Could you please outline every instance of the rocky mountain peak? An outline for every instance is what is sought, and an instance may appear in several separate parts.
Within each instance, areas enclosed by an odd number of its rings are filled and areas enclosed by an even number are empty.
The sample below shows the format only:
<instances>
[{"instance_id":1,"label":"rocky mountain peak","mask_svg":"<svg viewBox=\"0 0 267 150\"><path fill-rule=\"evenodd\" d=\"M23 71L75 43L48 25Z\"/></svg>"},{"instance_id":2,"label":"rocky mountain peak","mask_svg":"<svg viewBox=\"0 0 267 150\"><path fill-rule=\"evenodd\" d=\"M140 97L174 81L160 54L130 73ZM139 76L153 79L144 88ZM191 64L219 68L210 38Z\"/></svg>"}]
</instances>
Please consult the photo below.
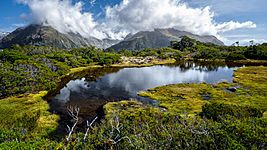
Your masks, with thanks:
<instances>
[{"instance_id":1,"label":"rocky mountain peak","mask_svg":"<svg viewBox=\"0 0 267 150\"><path fill-rule=\"evenodd\" d=\"M146 48L160 48L169 46L171 41L180 41L182 36L187 36L201 42L208 43L212 43L218 45L224 45L224 43L219 40L214 36L206 35L208 36L202 36L193 34L189 32L183 31L178 30L173 28L168 28L166 29L156 29L153 31L142 31L132 35L128 35L127 38L119 43L112 46L110 47L116 50L124 49L131 50L140 50Z\"/></svg>"},{"instance_id":2,"label":"rocky mountain peak","mask_svg":"<svg viewBox=\"0 0 267 150\"><path fill-rule=\"evenodd\" d=\"M49 26L39 25L35 24L31 24L31 25L17 29L5 37L4 37L0 43L0 48L4 48L9 47L15 44L21 45L48 46L66 49L76 48L81 47L94 46L105 49L105 48L109 47L118 42L119 41L113 40L100 40L96 38L92 37L85 38L78 34L72 33L64 34Z\"/></svg>"},{"instance_id":3,"label":"rocky mountain peak","mask_svg":"<svg viewBox=\"0 0 267 150\"><path fill-rule=\"evenodd\" d=\"M156 29L152 31L141 31L135 34L128 34L123 41L116 40L106 39L101 40L94 37L90 37L86 38L81 36L80 34L72 33L61 33L55 29L49 26L34 24L30 25L25 27L19 28L9 34L4 36L0 42L0 48L6 48L16 44L21 46L25 45L44 46L48 46L60 48L65 49L69 49L82 47L95 46L102 49L111 48L115 50L125 49L132 50L140 50L146 48L157 48L166 47L170 45L170 41L180 41L182 36L187 36L201 42L207 43L211 43L219 45L223 45L223 43L214 36L203 36L197 35L187 32L178 30L173 28L161 29Z\"/></svg>"}]
</instances>

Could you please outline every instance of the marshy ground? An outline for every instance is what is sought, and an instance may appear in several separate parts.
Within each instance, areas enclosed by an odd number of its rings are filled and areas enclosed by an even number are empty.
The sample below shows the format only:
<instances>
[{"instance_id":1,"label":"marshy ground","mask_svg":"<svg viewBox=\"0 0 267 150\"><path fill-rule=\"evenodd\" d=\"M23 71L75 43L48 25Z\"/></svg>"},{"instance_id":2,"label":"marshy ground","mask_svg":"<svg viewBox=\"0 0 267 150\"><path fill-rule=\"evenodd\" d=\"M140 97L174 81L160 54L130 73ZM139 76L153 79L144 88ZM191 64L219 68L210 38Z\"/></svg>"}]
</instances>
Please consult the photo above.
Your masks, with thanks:
<instances>
[{"instance_id":1,"label":"marshy ground","mask_svg":"<svg viewBox=\"0 0 267 150\"><path fill-rule=\"evenodd\" d=\"M233 147L238 148L253 148L262 149L266 148L267 124L267 67L258 66L260 67L246 67L236 70L234 74L234 83L200 84L183 84L169 85L152 89L139 93L140 96L144 96L158 101L158 106L146 105L136 101L129 101L113 102L109 103L104 106L105 115L103 122L93 128L90 132L87 144L81 143L76 139L83 133L75 134L71 143L67 143L52 140L50 136L53 131L57 128L59 117L49 112L49 104L41 97L46 96L47 92L41 92L37 94L31 94L27 96L22 96L5 98L0 101L0 108L1 112L0 117L1 122L0 125L0 147L4 149L13 148L34 148L45 149L53 147L60 148L71 148L80 146L86 149L95 148L120 148L127 147L130 149L138 148L142 149L165 148L183 149L194 148L202 148L206 145L208 149L216 147L221 148ZM226 114L220 114L220 117L216 116L223 109L228 109L223 111ZM213 116L209 117L206 112L210 112Z\"/></svg>"}]
</instances>

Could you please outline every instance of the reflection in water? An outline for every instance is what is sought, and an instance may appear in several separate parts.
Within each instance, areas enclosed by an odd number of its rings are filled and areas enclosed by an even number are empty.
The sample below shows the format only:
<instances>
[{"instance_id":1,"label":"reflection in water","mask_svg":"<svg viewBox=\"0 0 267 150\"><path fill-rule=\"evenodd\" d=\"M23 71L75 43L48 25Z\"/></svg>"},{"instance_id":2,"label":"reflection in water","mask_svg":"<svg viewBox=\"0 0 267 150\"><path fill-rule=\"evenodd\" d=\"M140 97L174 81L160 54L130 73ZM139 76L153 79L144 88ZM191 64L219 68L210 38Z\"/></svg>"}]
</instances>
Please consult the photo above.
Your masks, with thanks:
<instances>
[{"instance_id":1,"label":"reflection in water","mask_svg":"<svg viewBox=\"0 0 267 150\"><path fill-rule=\"evenodd\" d=\"M140 68L131 68L123 69L116 73L105 76L102 78L103 82L107 83L109 88L117 88L126 91L135 95L137 91L146 90L155 87L169 84L184 83L194 83L205 82L212 83L217 82L223 80L231 81L232 70L225 69L221 69L217 72L213 72L208 73L199 71L195 69L193 69L183 72L179 67L157 66L152 67Z\"/></svg>"},{"instance_id":2,"label":"reflection in water","mask_svg":"<svg viewBox=\"0 0 267 150\"><path fill-rule=\"evenodd\" d=\"M87 81L86 83L85 78L81 78L83 79L75 80L71 80L64 88L60 90L60 94L58 94L55 98L55 99L67 102L71 99L70 98L71 92L75 92L80 93L82 91L87 89Z\"/></svg>"},{"instance_id":3,"label":"reflection in water","mask_svg":"<svg viewBox=\"0 0 267 150\"><path fill-rule=\"evenodd\" d=\"M99 99L124 99L135 98L138 91L145 90L155 87L164 85L182 83L201 83L199 82L214 83L224 81L232 82L233 69L226 68L220 68L216 71L204 72L198 69L198 67L186 71L182 71L179 67L157 66L152 67L136 68L128 68L122 69L116 73L111 73L99 78L95 81L89 82L85 81L85 78L70 81L60 92L61 93L54 98L66 102L72 100L71 95L74 99L73 100L77 99L77 97L82 97L88 100L93 97Z\"/></svg>"},{"instance_id":4,"label":"reflection in water","mask_svg":"<svg viewBox=\"0 0 267 150\"><path fill-rule=\"evenodd\" d=\"M60 94L56 95L52 100L51 104L52 110L63 113L65 112L66 105L72 105L80 107L82 112L85 116L92 115L96 115L94 111L109 101L113 101L126 100L133 98L143 101L148 102L153 102L149 99L137 96L137 92L160 86L171 84L184 83L199 83L203 82L210 83L215 83L223 81L231 82L234 69L237 68L230 68L226 66L218 67L206 67L208 66L201 67L200 65L183 63L182 65L174 66L158 66L138 68L127 68L117 69L115 73L108 73L100 77L93 81L86 81L89 79L83 78L69 81L69 82L64 88L60 90Z\"/></svg>"}]
</instances>

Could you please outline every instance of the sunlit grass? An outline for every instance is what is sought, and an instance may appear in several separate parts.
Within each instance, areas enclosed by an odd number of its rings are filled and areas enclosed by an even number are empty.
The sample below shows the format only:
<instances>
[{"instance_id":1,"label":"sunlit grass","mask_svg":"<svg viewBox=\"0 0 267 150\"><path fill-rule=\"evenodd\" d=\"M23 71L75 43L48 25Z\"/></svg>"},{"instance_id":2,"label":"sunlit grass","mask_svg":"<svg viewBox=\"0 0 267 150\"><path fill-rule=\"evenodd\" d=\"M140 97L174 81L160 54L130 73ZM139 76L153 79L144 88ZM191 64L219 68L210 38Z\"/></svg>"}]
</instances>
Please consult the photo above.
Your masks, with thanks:
<instances>
[{"instance_id":1,"label":"sunlit grass","mask_svg":"<svg viewBox=\"0 0 267 150\"><path fill-rule=\"evenodd\" d=\"M74 68L70 69L70 72L66 75L68 75L79 72L92 68L100 68L103 66L97 65L90 65L92 66L82 67Z\"/></svg>"},{"instance_id":2,"label":"sunlit grass","mask_svg":"<svg viewBox=\"0 0 267 150\"><path fill-rule=\"evenodd\" d=\"M235 79L235 83L228 83L224 82L216 84L182 84L170 85L159 87L145 91L140 92L139 95L153 99L158 101L158 106L145 105L137 101L125 101L108 103L104 107L107 121L114 120L117 116L121 123L120 125L126 129L122 133L127 132L130 139L137 142L138 146L146 144L152 146L162 142L169 142L170 135L175 144L179 143L181 139L191 140L200 135L189 136L194 130L184 133L179 131L191 127L195 127L199 123L201 128L203 127L211 133L217 134L214 136L202 137L196 141L192 141L192 145L198 144L199 140L203 140L208 143L207 137L213 140L213 145L225 147L224 149L241 149L250 148L261 149L262 144L266 142L266 138L267 98L265 94L267 81L266 78L266 71L267 67L245 67L234 72ZM207 118L203 119L202 115L205 109L205 115L215 116L222 115L217 117L218 120ZM234 93L226 89L237 86L241 86ZM173 138L178 135L182 135L174 141ZM186 119L185 123L179 119ZM225 139L225 143L218 144ZM109 125L107 122L103 127ZM128 144L122 143L121 146Z\"/></svg>"},{"instance_id":3,"label":"sunlit grass","mask_svg":"<svg viewBox=\"0 0 267 150\"><path fill-rule=\"evenodd\" d=\"M48 111L49 107L49 104L44 100L42 98L47 92L43 91L36 94L31 94L26 96L18 97L11 97L3 99L0 102L0 111L1 109L0 118L1 122L0 123L0 129L3 130L25 130L25 136L36 137L34 136L39 136L43 135L46 136L57 128L58 124L57 122L59 118L57 115L52 114Z\"/></svg>"},{"instance_id":4,"label":"sunlit grass","mask_svg":"<svg viewBox=\"0 0 267 150\"><path fill-rule=\"evenodd\" d=\"M224 103L229 104L244 105L248 105L267 110L267 67L246 67L238 70L234 73L234 79L235 83L219 83L214 85L202 83L203 84L184 84L170 85L159 87L143 92L138 93L141 96L148 97L159 101L159 106L166 108L170 111L177 112L186 112L190 114L196 114L201 112L201 108L204 104L214 102ZM234 92L227 91L227 88L232 87L238 86L238 85L242 86ZM203 99L202 95L209 97L209 100Z\"/></svg>"},{"instance_id":5,"label":"sunlit grass","mask_svg":"<svg viewBox=\"0 0 267 150\"><path fill-rule=\"evenodd\" d=\"M112 129L115 122L110 122L118 117L120 123L122 136L128 136L136 145L141 146L145 143L154 144L160 142L169 142L165 139L172 133L173 137L178 136L175 142L181 139L179 135L183 133L185 138L192 139L190 132L178 132L179 128L183 130L188 127L192 127L200 121L200 128L205 122L199 115L205 104L217 103L230 104L229 108L248 108L245 106L251 106L265 111L262 118L246 118L245 121L236 119L232 120L225 120L226 127L235 129L235 131L249 138L246 134L253 134L253 138L264 143L262 139L263 135L261 133L265 131L264 122L267 117L266 85L267 81L266 75L267 67L245 67L237 70L234 75L234 79L235 83L228 83L224 82L212 85L203 83L199 84L182 84L170 85L159 87L138 93L141 96L149 97L158 101L160 107L147 105L137 101L130 101L112 102L105 105L104 110L106 115L104 120L107 122L93 128L88 138L93 140L85 146L97 147L99 145L105 145L105 143L110 137L105 135L109 128ZM46 149L53 147L59 147L64 148L64 142L51 141L49 135L57 129L59 116L52 114L48 111L49 107L48 103L42 98L48 93L44 91L36 94L24 95L2 99L0 102L0 120L0 149L10 149L8 148L18 149L22 147L25 149L37 148ZM215 133L220 133L221 137L226 137L233 132L228 130L223 125L217 122L209 121L211 131ZM228 87L241 86L236 92L227 91ZM172 119L181 119L180 121L186 120L190 125L186 126ZM122 147L129 146L128 141L122 141ZM213 126L220 127L223 129L214 129ZM235 135L231 140L236 140ZM261 138L257 139L258 135L261 135ZM256 121L257 126L253 125ZM149 137L150 141L145 140ZM154 140L154 143L148 143ZM19 142L15 141L19 138ZM244 107L239 106L244 104ZM135 137L140 136L140 139Z\"/></svg>"}]
</instances>

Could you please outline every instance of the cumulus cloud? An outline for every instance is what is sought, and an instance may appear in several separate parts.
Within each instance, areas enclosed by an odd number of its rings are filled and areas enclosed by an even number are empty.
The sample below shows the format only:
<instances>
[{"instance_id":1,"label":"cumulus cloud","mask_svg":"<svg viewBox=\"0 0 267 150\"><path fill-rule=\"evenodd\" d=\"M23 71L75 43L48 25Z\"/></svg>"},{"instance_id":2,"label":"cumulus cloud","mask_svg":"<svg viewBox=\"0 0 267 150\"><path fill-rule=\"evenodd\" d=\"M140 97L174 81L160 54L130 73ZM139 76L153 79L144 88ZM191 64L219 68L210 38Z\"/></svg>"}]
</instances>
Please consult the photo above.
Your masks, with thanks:
<instances>
[{"instance_id":1,"label":"cumulus cloud","mask_svg":"<svg viewBox=\"0 0 267 150\"><path fill-rule=\"evenodd\" d=\"M187 31L192 32L198 34L217 34L216 29L213 23L213 13L211 12L209 7L201 8L190 8L185 4L181 4L176 1L172 0L164 0L160 1L156 0L141 0L137 1L133 0L124 0L122 3L113 7L107 7L106 14L107 19L108 23L113 25L115 28L119 28L135 32L142 30L152 30L155 28L167 28L174 27L178 29Z\"/></svg>"},{"instance_id":2,"label":"cumulus cloud","mask_svg":"<svg viewBox=\"0 0 267 150\"><path fill-rule=\"evenodd\" d=\"M31 13L33 23L41 23L45 25L49 25L53 27L59 31L64 33L71 32L78 33L85 37L87 37L91 35L93 30L97 25L93 18L92 13L88 12L82 12L82 8L83 4L82 2L78 2L74 4L69 0L19 0L19 2L23 3L27 5L28 5L32 12L32 15Z\"/></svg>"},{"instance_id":3,"label":"cumulus cloud","mask_svg":"<svg viewBox=\"0 0 267 150\"><path fill-rule=\"evenodd\" d=\"M220 24L215 22L214 17L214 13L212 12L210 7L198 8L191 8L187 5L176 0L123 0L121 3L112 7L107 7L106 12L106 19L107 23L113 27L113 30L124 30L132 32L136 32L142 30L152 30L155 28L167 28L174 27L177 29L186 31L202 35L218 35L219 33L237 29L240 28L253 28L257 26L251 21L241 23L232 21Z\"/></svg>"},{"instance_id":4,"label":"cumulus cloud","mask_svg":"<svg viewBox=\"0 0 267 150\"><path fill-rule=\"evenodd\" d=\"M256 28L256 24L250 21L249 21L242 23L231 21L230 22L226 22L221 24L219 24L216 26L216 30L219 32L224 32L232 30L234 30L242 28Z\"/></svg>"},{"instance_id":5,"label":"cumulus cloud","mask_svg":"<svg viewBox=\"0 0 267 150\"><path fill-rule=\"evenodd\" d=\"M186 31L202 35L218 35L223 32L240 28L255 28L257 25L250 21L241 23L233 21L221 23L217 23L214 19L214 13L212 12L210 7L198 8L192 8L178 0L123 0L118 4L114 6L107 6L105 10L105 17L99 21L94 20L93 14L89 12L85 12L82 10L83 4L82 2L72 3L72 0L18 0L21 2L29 6L32 12L33 20L38 23L49 25L64 33L69 32L73 32L78 33L85 37L94 36L101 39L106 38L121 39L130 33L147 30L152 30L156 28L169 28L173 27L177 29Z\"/></svg>"}]
</instances>

